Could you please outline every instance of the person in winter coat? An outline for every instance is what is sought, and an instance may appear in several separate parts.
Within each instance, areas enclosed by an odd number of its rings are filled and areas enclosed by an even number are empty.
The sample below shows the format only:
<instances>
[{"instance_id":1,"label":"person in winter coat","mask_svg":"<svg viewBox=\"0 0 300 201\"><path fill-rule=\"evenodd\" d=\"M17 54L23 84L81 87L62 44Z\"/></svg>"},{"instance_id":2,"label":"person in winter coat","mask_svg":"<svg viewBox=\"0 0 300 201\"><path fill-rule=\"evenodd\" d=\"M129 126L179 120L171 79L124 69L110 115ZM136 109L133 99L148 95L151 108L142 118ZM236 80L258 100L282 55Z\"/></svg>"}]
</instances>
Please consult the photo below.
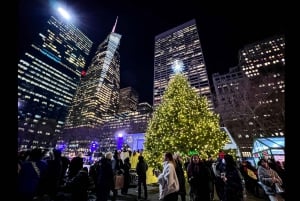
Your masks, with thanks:
<instances>
[{"instance_id":1,"label":"person in winter coat","mask_svg":"<svg viewBox=\"0 0 300 201\"><path fill-rule=\"evenodd\" d=\"M200 159L199 155L196 154L192 156L191 161L187 169L188 179L190 186L190 194L191 200L196 201L209 201L211 200L210 189L211 183L213 180L213 176L212 178L211 172L208 166Z\"/></svg>"},{"instance_id":2,"label":"person in winter coat","mask_svg":"<svg viewBox=\"0 0 300 201\"><path fill-rule=\"evenodd\" d=\"M87 167L83 167L69 182L70 184L72 201L87 201L88 199L88 192L89 182L88 171Z\"/></svg>"},{"instance_id":3,"label":"person in winter coat","mask_svg":"<svg viewBox=\"0 0 300 201\"><path fill-rule=\"evenodd\" d=\"M178 200L179 182L176 173L175 166L176 168L176 163L173 158L173 155L169 152L168 152L164 154L163 171L158 177L159 189L159 200L168 201L176 201Z\"/></svg>"},{"instance_id":4,"label":"person in winter coat","mask_svg":"<svg viewBox=\"0 0 300 201\"><path fill-rule=\"evenodd\" d=\"M97 173L97 178L95 186L96 188L96 194L97 198L96 201L107 201L109 197L110 192L114 187L114 175L112 167L111 158L112 160L112 154L111 152L107 152L104 157L100 160Z\"/></svg>"},{"instance_id":5,"label":"person in winter coat","mask_svg":"<svg viewBox=\"0 0 300 201\"><path fill-rule=\"evenodd\" d=\"M178 194L180 195L181 199L181 201L186 201L186 194L185 179L183 167L183 161L179 153L175 153L174 155L174 159L176 163L176 169L175 167L177 177L179 182L179 189Z\"/></svg>"},{"instance_id":6,"label":"person in winter coat","mask_svg":"<svg viewBox=\"0 0 300 201\"><path fill-rule=\"evenodd\" d=\"M277 183L280 185L282 185L282 180L276 171L272 169L269 165L268 161L265 159L260 159L258 169L258 178L261 183L261 185L264 190L270 201L284 200L282 196L275 191L274 188L275 183Z\"/></svg>"},{"instance_id":7,"label":"person in winter coat","mask_svg":"<svg viewBox=\"0 0 300 201\"><path fill-rule=\"evenodd\" d=\"M138 162L136 167L136 171L138 176L138 199L141 199L141 186L143 185L145 201L147 198L147 186L146 182L147 176L146 178L146 173L148 169L148 165L147 164L144 160L144 158L141 154L139 157L138 155Z\"/></svg>"},{"instance_id":8,"label":"person in winter coat","mask_svg":"<svg viewBox=\"0 0 300 201\"><path fill-rule=\"evenodd\" d=\"M223 179L224 185L224 193L222 199L222 201L239 201L243 200L244 186L244 179L238 169L235 161L232 156L233 155L225 154L224 158L225 162L225 171L222 175L221 178Z\"/></svg>"},{"instance_id":9,"label":"person in winter coat","mask_svg":"<svg viewBox=\"0 0 300 201\"><path fill-rule=\"evenodd\" d=\"M128 190L130 182L130 174L129 170L131 169L131 166L129 157L126 157L124 160L124 166L123 164L124 172L124 184L122 189L121 190L121 194L126 195L128 192Z\"/></svg>"}]
</instances>

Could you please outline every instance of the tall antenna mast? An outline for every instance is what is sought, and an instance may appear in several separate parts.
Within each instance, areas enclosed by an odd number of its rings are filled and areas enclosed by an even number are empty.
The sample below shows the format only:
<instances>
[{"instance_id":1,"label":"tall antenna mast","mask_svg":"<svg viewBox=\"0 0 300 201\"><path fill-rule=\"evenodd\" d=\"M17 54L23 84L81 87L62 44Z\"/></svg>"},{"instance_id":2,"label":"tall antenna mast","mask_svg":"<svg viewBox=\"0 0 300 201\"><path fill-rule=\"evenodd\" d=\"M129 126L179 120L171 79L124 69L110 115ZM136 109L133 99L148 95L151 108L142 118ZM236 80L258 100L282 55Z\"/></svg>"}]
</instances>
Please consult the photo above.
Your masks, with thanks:
<instances>
[{"instance_id":1,"label":"tall antenna mast","mask_svg":"<svg viewBox=\"0 0 300 201\"><path fill-rule=\"evenodd\" d=\"M112 32L115 32L116 24L117 26L118 17L118 15L115 22L115 23L113 27Z\"/></svg>"}]
</instances>

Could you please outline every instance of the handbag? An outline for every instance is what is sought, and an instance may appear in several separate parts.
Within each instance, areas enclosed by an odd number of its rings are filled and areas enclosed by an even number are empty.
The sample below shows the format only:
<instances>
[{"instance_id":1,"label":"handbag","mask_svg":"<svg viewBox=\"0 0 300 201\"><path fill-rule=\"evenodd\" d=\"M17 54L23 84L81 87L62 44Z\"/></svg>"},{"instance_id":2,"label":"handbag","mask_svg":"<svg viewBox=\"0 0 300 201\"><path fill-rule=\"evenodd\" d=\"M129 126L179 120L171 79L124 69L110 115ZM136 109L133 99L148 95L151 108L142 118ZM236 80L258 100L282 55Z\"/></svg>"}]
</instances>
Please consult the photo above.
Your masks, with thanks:
<instances>
[{"instance_id":1,"label":"handbag","mask_svg":"<svg viewBox=\"0 0 300 201\"><path fill-rule=\"evenodd\" d=\"M275 183L275 190L276 194L281 194L285 192L283 188L279 183Z\"/></svg>"},{"instance_id":2,"label":"handbag","mask_svg":"<svg viewBox=\"0 0 300 201\"><path fill-rule=\"evenodd\" d=\"M124 175L120 174L121 175L115 175L115 188L116 190L121 189L123 188L124 184Z\"/></svg>"}]
</instances>

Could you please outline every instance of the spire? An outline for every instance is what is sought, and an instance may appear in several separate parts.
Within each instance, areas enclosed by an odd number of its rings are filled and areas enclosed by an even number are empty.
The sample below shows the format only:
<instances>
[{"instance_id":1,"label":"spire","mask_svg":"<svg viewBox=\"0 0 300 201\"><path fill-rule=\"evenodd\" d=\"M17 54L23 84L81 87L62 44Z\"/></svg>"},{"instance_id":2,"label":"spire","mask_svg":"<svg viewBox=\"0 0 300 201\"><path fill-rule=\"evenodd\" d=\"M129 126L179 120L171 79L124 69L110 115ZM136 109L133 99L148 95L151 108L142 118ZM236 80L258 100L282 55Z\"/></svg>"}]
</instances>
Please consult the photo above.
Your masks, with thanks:
<instances>
[{"instance_id":1,"label":"spire","mask_svg":"<svg viewBox=\"0 0 300 201\"><path fill-rule=\"evenodd\" d=\"M115 32L116 24L117 26L118 17L119 16L117 16L114 26L112 30L112 32Z\"/></svg>"}]
</instances>

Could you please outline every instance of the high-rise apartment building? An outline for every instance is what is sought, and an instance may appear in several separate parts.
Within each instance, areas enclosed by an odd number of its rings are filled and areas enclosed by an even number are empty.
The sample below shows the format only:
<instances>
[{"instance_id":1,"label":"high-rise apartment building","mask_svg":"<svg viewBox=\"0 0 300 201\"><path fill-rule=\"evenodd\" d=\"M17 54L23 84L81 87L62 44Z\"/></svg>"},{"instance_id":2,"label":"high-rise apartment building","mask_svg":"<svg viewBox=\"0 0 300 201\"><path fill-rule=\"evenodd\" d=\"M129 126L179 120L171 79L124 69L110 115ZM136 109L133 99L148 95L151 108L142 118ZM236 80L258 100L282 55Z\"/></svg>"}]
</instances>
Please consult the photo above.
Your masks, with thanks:
<instances>
[{"instance_id":1,"label":"high-rise apartment building","mask_svg":"<svg viewBox=\"0 0 300 201\"><path fill-rule=\"evenodd\" d=\"M47 147L52 146L58 134L60 134L65 122L65 118L80 79L81 73L85 65L93 43L90 39L73 24L63 17L59 15L52 15L35 40L20 59L18 63L18 136L19 148L22 149L37 147Z\"/></svg>"},{"instance_id":2,"label":"high-rise apartment building","mask_svg":"<svg viewBox=\"0 0 300 201\"><path fill-rule=\"evenodd\" d=\"M120 78L120 58L118 50L120 43L121 35L114 32L116 23L112 32L107 37L98 47L94 57L92 59L85 76L83 76L78 87L67 117L65 129L71 129L81 127L85 127L96 128L102 126L105 121L103 117L106 115L112 115L117 113L119 102Z\"/></svg>"},{"instance_id":3,"label":"high-rise apartment building","mask_svg":"<svg viewBox=\"0 0 300 201\"><path fill-rule=\"evenodd\" d=\"M208 101L209 107L213 109L212 95L207 72L203 54L199 37L196 22L194 19L181 25L155 36L154 63L154 78L153 101L154 108L160 104L162 97L170 79L173 74L173 70L178 67L182 68L183 74L187 76L191 85L196 91L200 95L206 96Z\"/></svg>"}]
</instances>

